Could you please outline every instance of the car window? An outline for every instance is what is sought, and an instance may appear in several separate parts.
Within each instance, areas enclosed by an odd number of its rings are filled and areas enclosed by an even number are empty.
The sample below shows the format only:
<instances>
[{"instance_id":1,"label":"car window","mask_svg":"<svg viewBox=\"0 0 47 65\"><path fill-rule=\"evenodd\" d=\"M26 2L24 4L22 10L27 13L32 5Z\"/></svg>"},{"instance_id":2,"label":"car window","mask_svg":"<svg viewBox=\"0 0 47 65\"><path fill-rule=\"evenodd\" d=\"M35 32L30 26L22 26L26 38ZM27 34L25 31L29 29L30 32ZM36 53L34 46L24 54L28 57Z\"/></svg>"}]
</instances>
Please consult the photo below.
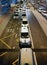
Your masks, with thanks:
<instances>
[{"instance_id":1,"label":"car window","mask_svg":"<svg viewBox=\"0 0 47 65\"><path fill-rule=\"evenodd\" d=\"M29 34L27 33L21 33L21 37L24 38L28 38L29 36Z\"/></svg>"},{"instance_id":2,"label":"car window","mask_svg":"<svg viewBox=\"0 0 47 65\"><path fill-rule=\"evenodd\" d=\"M30 65L27 63L25 63L25 65Z\"/></svg>"},{"instance_id":3,"label":"car window","mask_svg":"<svg viewBox=\"0 0 47 65\"><path fill-rule=\"evenodd\" d=\"M15 16L18 16L18 14L15 14Z\"/></svg>"},{"instance_id":4,"label":"car window","mask_svg":"<svg viewBox=\"0 0 47 65\"><path fill-rule=\"evenodd\" d=\"M27 24L27 21L23 21L23 24Z\"/></svg>"}]
</instances>

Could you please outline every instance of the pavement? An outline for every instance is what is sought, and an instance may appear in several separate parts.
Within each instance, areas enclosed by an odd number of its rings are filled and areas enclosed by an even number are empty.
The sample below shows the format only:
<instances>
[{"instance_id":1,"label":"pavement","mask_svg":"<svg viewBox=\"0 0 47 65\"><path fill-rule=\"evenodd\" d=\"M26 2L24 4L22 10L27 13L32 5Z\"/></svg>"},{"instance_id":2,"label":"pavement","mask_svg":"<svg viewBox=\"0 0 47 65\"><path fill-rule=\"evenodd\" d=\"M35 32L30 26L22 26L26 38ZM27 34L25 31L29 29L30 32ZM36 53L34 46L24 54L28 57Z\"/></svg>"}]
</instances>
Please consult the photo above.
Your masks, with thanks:
<instances>
[{"instance_id":1,"label":"pavement","mask_svg":"<svg viewBox=\"0 0 47 65\"><path fill-rule=\"evenodd\" d=\"M31 10L38 21L38 22L43 30L46 36L47 36L47 20L44 18L46 17L44 17L36 10L34 10L34 9L31 4Z\"/></svg>"},{"instance_id":2,"label":"pavement","mask_svg":"<svg viewBox=\"0 0 47 65\"><path fill-rule=\"evenodd\" d=\"M13 14L5 14L7 15L0 16L0 36L1 36L3 32L9 21L12 15Z\"/></svg>"}]
</instances>

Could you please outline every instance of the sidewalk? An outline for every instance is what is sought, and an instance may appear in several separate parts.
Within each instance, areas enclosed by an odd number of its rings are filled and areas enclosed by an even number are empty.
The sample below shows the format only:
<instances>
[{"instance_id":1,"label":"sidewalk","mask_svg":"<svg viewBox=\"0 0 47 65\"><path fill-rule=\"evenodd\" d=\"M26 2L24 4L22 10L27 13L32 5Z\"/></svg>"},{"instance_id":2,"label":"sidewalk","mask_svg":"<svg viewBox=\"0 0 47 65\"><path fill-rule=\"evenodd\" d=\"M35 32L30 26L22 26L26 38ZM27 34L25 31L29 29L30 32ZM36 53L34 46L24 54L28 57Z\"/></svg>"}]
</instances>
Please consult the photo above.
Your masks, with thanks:
<instances>
[{"instance_id":1,"label":"sidewalk","mask_svg":"<svg viewBox=\"0 0 47 65\"><path fill-rule=\"evenodd\" d=\"M12 15L13 14L9 14L1 16L0 17L0 36L1 36L3 32L9 21Z\"/></svg>"},{"instance_id":2,"label":"sidewalk","mask_svg":"<svg viewBox=\"0 0 47 65\"><path fill-rule=\"evenodd\" d=\"M31 10L38 21L38 22L43 30L46 36L47 36L47 19L46 21L45 17L43 17L37 10L33 10L35 9L31 6Z\"/></svg>"}]
</instances>

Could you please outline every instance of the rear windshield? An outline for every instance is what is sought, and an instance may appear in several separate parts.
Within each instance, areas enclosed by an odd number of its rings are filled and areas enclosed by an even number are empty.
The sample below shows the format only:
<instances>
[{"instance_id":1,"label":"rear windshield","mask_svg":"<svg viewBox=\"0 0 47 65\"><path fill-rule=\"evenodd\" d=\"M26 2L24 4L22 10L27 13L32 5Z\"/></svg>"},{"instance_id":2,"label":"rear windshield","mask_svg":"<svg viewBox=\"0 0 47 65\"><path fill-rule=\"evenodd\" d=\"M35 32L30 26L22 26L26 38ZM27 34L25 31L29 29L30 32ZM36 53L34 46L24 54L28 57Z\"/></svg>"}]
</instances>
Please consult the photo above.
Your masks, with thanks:
<instances>
[{"instance_id":1,"label":"rear windshield","mask_svg":"<svg viewBox=\"0 0 47 65\"><path fill-rule=\"evenodd\" d=\"M27 21L23 21L23 24L27 24Z\"/></svg>"},{"instance_id":2,"label":"rear windshield","mask_svg":"<svg viewBox=\"0 0 47 65\"><path fill-rule=\"evenodd\" d=\"M27 63L25 63L25 65L30 65Z\"/></svg>"},{"instance_id":3,"label":"rear windshield","mask_svg":"<svg viewBox=\"0 0 47 65\"><path fill-rule=\"evenodd\" d=\"M27 33L21 33L21 37L24 38L28 38L29 36L29 34Z\"/></svg>"}]
</instances>

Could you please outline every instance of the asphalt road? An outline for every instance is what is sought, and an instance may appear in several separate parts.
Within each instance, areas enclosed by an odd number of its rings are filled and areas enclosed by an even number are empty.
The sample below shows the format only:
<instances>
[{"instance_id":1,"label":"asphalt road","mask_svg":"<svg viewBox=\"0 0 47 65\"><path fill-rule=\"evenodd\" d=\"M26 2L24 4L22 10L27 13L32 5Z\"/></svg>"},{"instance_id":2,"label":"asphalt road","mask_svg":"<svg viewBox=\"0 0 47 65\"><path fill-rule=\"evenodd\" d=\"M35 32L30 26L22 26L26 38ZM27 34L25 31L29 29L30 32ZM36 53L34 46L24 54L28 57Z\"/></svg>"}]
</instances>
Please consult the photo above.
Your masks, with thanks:
<instances>
[{"instance_id":1,"label":"asphalt road","mask_svg":"<svg viewBox=\"0 0 47 65\"><path fill-rule=\"evenodd\" d=\"M17 58L18 58L19 50L19 42L18 44L19 40L19 35L20 21L18 20L13 20L13 18L11 18L7 26L2 35L0 39L0 49L15 49L18 51L14 52L0 52L0 65L12 65L16 64ZM38 49L40 48L43 49L41 48L46 49L47 47L47 43L46 45L47 41L47 38L44 33L39 24L32 12L31 13L29 9L27 12L27 16L29 23L32 36L34 46L35 50L37 48ZM39 65L47 65L47 52L36 52L36 56L38 64Z\"/></svg>"},{"instance_id":2,"label":"asphalt road","mask_svg":"<svg viewBox=\"0 0 47 65\"><path fill-rule=\"evenodd\" d=\"M13 62L14 64L17 59L18 59L19 49L20 49L19 46L19 30L20 32L19 28L21 27L20 20L14 20L13 17L12 17L9 22L2 35L0 39L0 49L15 49L17 51L13 52L8 51L10 52L0 52L0 65L13 65Z\"/></svg>"},{"instance_id":3,"label":"asphalt road","mask_svg":"<svg viewBox=\"0 0 47 65\"><path fill-rule=\"evenodd\" d=\"M37 20L33 14L30 10L27 10L27 18L29 22L31 33L33 41L34 47L34 49L43 49L41 50L46 49L47 49L47 38L44 33ZM37 51L36 54L37 61L38 65L47 65L47 52L43 52Z\"/></svg>"}]
</instances>

